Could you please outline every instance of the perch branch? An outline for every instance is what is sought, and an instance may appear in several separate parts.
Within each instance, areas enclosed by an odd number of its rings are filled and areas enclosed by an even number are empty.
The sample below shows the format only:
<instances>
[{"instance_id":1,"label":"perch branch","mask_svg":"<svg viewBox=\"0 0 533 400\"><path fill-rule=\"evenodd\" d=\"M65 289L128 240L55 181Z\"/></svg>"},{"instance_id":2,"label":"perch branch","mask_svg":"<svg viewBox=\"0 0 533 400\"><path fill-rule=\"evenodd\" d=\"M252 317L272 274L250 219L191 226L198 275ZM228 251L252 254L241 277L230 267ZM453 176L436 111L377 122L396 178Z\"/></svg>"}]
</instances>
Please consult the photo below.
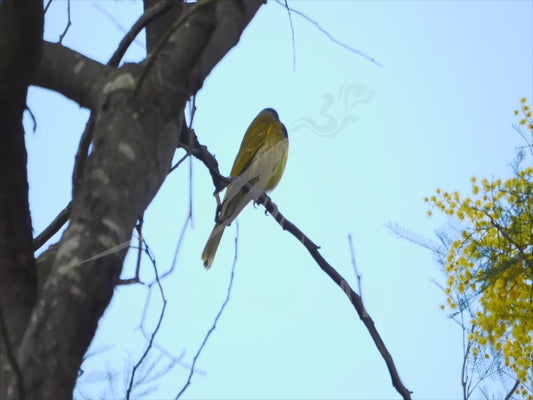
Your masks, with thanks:
<instances>
[{"instance_id":1,"label":"perch branch","mask_svg":"<svg viewBox=\"0 0 533 400\"><path fill-rule=\"evenodd\" d=\"M374 342L385 362L392 380L393 385L401 396L405 399L411 399L411 393L403 384L401 380L392 358L376 328L374 322L364 307L361 297L356 293L353 290L346 280L323 258L319 251L319 247L310 239L297 227L283 216L267 194L262 193L257 197L257 202L263 205L268 212L270 213L283 229L288 231L305 246L308 251L320 267L344 292L367 328ZM249 190L255 190L252 186Z\"/></svg>"},{"instance_id":2,"label":"perch branch","mask_svg":"<svg viewBox=\"0 0 533 400\"><path fill-rule=\"evenodd\" d=\"M345 293L369 332L374 342L386 364L390 374L393 386L404 399L411 399L411 392L406 388L402 382L391 355L387 349L372 319L366 310L360 296L353 290L349 284L322 256L319 251L319 247L295 225L284 217L268 195L247 183L243 183L243 189L247 191L251 191L256 202L263 205L266 209L280 225L283 229L288 231L298 240L303 244L320 267ZM212 157L204 146L201 146L197 141L190 152L205 163L211 174L216 187L232 181L219 175L218 168L214 169L210 162L210 158L204 158L205 154L197 154L204 151Z\"/></svg>"}]
</instances>

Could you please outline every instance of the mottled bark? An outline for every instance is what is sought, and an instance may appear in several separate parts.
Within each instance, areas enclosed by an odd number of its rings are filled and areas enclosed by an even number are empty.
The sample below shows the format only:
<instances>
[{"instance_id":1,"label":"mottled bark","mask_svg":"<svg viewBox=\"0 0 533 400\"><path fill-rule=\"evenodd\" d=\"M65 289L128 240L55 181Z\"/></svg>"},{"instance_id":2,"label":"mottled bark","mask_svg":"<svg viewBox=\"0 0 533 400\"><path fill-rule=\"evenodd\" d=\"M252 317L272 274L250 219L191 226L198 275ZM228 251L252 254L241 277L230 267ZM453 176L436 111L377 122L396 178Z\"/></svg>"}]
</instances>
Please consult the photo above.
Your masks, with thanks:
<instances>
[{"instance_id":1,"label":"mottled bark","mask_svg":"<svg viewBox=\"0 0 533 400\"><path fill-rule=\"evenodd\" d=\"M106 67L58 44L45 43L42 61L32 83L58 91L92 110L94 119L92 127L92 150L74 187L70 213L70 224L53 251L46 252L41 263L49 269L35 302L36 288L32 252L26 252L31 263L32 313L14 317L18 322L8 321L7 326L19 325L15 347L17 365L22 372L24 392L27 399L70 399L82 359L95 333L99 319L108 305L121 272L124 259L134 226L166 178L174 152L178 144L183 110L188 99L199 90L210 71L238 41L242 32L264 0L217 0L192 7L183 5L169 10L171 17L161 17L152 21L150 45L154 46L158 36L164 35L178 14L187 21L179 25L156 54L153 63L128 64L120 68ZM26 193L25 203L16 203L22 210L12 218L15 225L29 222ZM8 391L5 387L0 388L0 399L18 399L17 390ZM26 233L23 242L31 248L31 236ZM25 158L19 153L15 161L25 166ZM6 309L3 315L11 315L11 305L1 303ZM15 389L18 380L10 376L10 386ZM114 248L118 250L104 256L103 252ZM14 182L19 186L21 177L17 177ZM4 359L1 366L10 365Z\"/></svg>"}]
</instances>

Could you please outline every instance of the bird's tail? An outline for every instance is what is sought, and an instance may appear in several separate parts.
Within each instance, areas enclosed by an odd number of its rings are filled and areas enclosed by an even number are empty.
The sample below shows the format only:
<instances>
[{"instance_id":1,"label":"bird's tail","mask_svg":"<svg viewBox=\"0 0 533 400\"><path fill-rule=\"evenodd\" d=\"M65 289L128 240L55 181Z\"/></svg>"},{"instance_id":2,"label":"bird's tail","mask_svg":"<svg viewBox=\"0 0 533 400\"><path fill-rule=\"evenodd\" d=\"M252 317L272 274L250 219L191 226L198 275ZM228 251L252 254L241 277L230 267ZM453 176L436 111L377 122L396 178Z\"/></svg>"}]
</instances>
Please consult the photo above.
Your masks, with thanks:
<instances>
[{"instance_id":1,"label":"bird's tail","mask_svg":"<svg viewBox=\"0 0 533 400\"><path fill-rule=\"evenodd\" d=\"M212 264L218 248L219 244L225 228L225 226L221 224L216 224L212 231L209 237L205 246L201 257L205 268L208 269L210 268Z\"/></svg>"}]
</instances>

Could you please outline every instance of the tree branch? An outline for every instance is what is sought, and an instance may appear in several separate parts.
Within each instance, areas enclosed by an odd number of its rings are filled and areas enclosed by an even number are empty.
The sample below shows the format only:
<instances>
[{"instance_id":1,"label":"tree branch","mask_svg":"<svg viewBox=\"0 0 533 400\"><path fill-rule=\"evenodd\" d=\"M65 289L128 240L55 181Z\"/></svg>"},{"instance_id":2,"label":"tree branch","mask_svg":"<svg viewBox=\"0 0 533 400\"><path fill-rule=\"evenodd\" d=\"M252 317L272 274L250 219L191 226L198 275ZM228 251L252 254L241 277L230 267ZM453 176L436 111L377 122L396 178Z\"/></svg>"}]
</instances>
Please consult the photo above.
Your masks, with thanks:
<instances>
[{"instance_id":1,"label":"tree branch","mask_svg":"<svg viewBox=\"0 0 533 400\"><path fill-rule=\"evenodd\" d=\"M147 9L144 13L135 23L120 43L117 49L107 64L115 67L119 65L120 61L131 44L142 30L155 19L177 4L174 0L162 0L157 2Z\"/></svg>"},{"instance_id":2,"label":"tree branch","mask_svg":"<svg viewBox=\"0 0 533 400\"><path fill-rule=\"evenodd\" d=\"M34 239L33 244L33 251L37 250L45 244L54 234L58 232L61 227L68 221L69 215L69 211L70 203L69 203L43 231Z\"/></svg>"},{"instance_id":3,"label":"tree branch","mask_svg":"<svg viewBox=\"0 0 533 400\"><path fill-rule=\"evenodd\" d=\"M71 204L70 224L59 242L51 270L45 282L20 347L19 364L25 375L25 388L28 398L57 399L71 398L72 391L83 356L94 335L100 317L108 305L120 275L127 248L117 249L121 244L129 242L135 224L155 195L168 174L181 129L179 116L188 100L201 86L204 79L215 65L237 42L240 34L260 6L262 1L221 0L204 6L172 34L148 73L146 79L137 96L133 96L133 86L143 67L135 64L126 64L106 79L98 101L84 97L80 100L92 106L96 103L93 137L93 149L87 159ZM71 61L76 59L70 50L55 46L52 50L70 54ZM66 83L55 87L65 90L69 87ZM232 30L225 32L223 26L231 26ZM216 38L217 34L228 38Z\"/></svg>"},{"instance_id":4,"label":"tree branch","mask_svg":"<svg viewBox=\"0 0 533 400\"><path fill-rule=\"evenodd\" d=\"M513 394L517 389L520 383L520 382L517 378L513 386L506 395L504 400L509 400L512 398Z\"/></svg>"},{"instance_id":5,"label":"tree branch","mask_svg":"<svg viewBox=\"0 0 533 400\"><path fill-rule=\"evenodd\" d=\"M235 268L237 263L238 255L238 233L239 231L237 222L237 232L235 238L235 249L234 258L232 266L230 278L225 298L210 328L204 337L203 341L195 354L189 373L187 380L177 395L175 399L177 400L183 395L186 390L190 385L192 381L192 377L195 371L196 363L204 348L209 338L216 328L218 322L227 305L229 302L234 280Z\"/></svg>"},{"instance_id":6,"label":"tree branch","mask_svg":"<svg viewBox=\"0 0 533 400\"><path fill-rule=\"evenodd\" d=\"M392 358L375 326L374 322L366 310L360 296L353 290L349 284L322 256L319 251L319 247L310 239L297 227L283 216L269 196L248 183L243 182L242 186L244 190L251 192L253 198L257 203L262 204L284 230L288 231L299 241L303 244L320 267L345 293L369 332L376 346L387 366L393 385L401 396L406 400L411 398L411 392L406 388L402 382ZM215 182L215 187L224 183L220 182L218 170L212 170L212 166L209 162L205 162L202 157L198 157L203 161L210 171ZM203 146L197 144L198 148L206 151ZM221 177L226 182L227 178ZM356 272L358 279L360 278Z\"/></svg>"},{"instance_id":7,"label":"tree branch","mask_svg":"<svg viewBox=\"0 0 533 400\"><path fill-rule=\"evenodd\" d=\"M291 222L286 219L279 211L277 207L264 192L258 197L257 202L263 205L267 211L271 214L283 229L289 232L304 245L313 258L324 272L342 289L355 309L360 318L364 323L387 366L393 385L401 396L405 399L411 399L411 393L403 384L396 368L393 360L375 326L374 322L367 312L359 295L355 293L349 284L322 256L319 252L319 247L314 243L298 228Z\"/></svg>"},{"instance_id":8,"label":"tree branch","mask_svg":"<svg viewBox=\"0 0 533 400\"><path fill-rule=\"evenodd\" d=\"M43 55L37 71L31 83L34 85L56 91L76 102L81 106L91 109L96 109L98 100L109 73L115 69L108 68L100 63L85 56L60 44L47 42L43 42Z\"/></svg>"}]
</instances>

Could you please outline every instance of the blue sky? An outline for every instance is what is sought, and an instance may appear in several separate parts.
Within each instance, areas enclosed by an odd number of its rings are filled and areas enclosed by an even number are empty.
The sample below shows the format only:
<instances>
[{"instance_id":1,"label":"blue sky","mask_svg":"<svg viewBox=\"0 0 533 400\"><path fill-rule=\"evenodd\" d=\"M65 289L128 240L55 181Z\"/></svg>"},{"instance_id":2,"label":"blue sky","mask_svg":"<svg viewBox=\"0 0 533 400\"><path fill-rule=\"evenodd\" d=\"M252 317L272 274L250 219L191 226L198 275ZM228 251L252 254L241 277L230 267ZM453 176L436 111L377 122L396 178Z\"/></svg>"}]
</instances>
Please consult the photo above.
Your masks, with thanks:
<instances>
[{"instance_id":1,"label":"blue sky","mask_svg":"<svg viewBox=\"0 0 533 400\"><path fill-rule=\"evenodd\" d=\"M521 97L533 98L533 6L531 1L297 1L288 4L316 21L335 38L381 62L382 68L332 42L311 23L294 14L295 47L285 8L271 1L263 6L236 46L213 71L198 94L194 127L199 138L217 157L222 172L228 174L246 127L262 108L274 107L289 130L290 154L284 177L271 197L283 213L321 247L322 255L355 286L347 236L351 234L362 279L363 300L392 355L405 385L420 399L449 399L461 397L462 338L460 328L439 308L445 297L431 280L444 281L431 253L393 235L383 224L394 221L427 238L449 221L439 217L427 219L424 199L438 187L468 193L471 176L508 178L516 147L524 144L511 125ZM385 366L367 332L342 292L326 277L299 243L259 208L249 207L239 217L239 256L231 299L197 364L199 370L184 397L191 398L347 398L370 399L397 398ZM192 163L193 228L187 231L174 274L163 283L169 303L157 343L189 366L225 296L234 254L235 223L226 231L212 269L206 273L199 257L213 224L215 204L211 180L205 168L195 159ZM73 158L88 112L60 95L33 87L27 101L39 124L34 135L26 119L31 205L35 233L40 232L69 200ZM144 351L145 342L138 328L147 291L144 287L120 287L101 323L92 349L100 351L83 365L87 379L76 388L81 395L119 398L123 390L125 368ZM140 14L141 1L87 1L72 2L72 26L63 44L106 63L124 33ZM167 270L189 207L189 162L170 175L145 215L145 237L155 254L160 270ZM173 398L187 379L188 369L179 366L161 380L152 398ZM66 2L54 2L47 15L45 38L56 42L66 23ZM113 393L104 380L89 381L91 371L117 371ZM148 309L147 330L154 326L161 307L155 292ZM144 37L140 37L125 57L129 61L142 60ZM123 277L129 277L135 254L130 253ZM151 265L144 264L143 278L151 280ZM296 54L296 66L293 70L293 50Z\"/></svg>"}]
</instances>

